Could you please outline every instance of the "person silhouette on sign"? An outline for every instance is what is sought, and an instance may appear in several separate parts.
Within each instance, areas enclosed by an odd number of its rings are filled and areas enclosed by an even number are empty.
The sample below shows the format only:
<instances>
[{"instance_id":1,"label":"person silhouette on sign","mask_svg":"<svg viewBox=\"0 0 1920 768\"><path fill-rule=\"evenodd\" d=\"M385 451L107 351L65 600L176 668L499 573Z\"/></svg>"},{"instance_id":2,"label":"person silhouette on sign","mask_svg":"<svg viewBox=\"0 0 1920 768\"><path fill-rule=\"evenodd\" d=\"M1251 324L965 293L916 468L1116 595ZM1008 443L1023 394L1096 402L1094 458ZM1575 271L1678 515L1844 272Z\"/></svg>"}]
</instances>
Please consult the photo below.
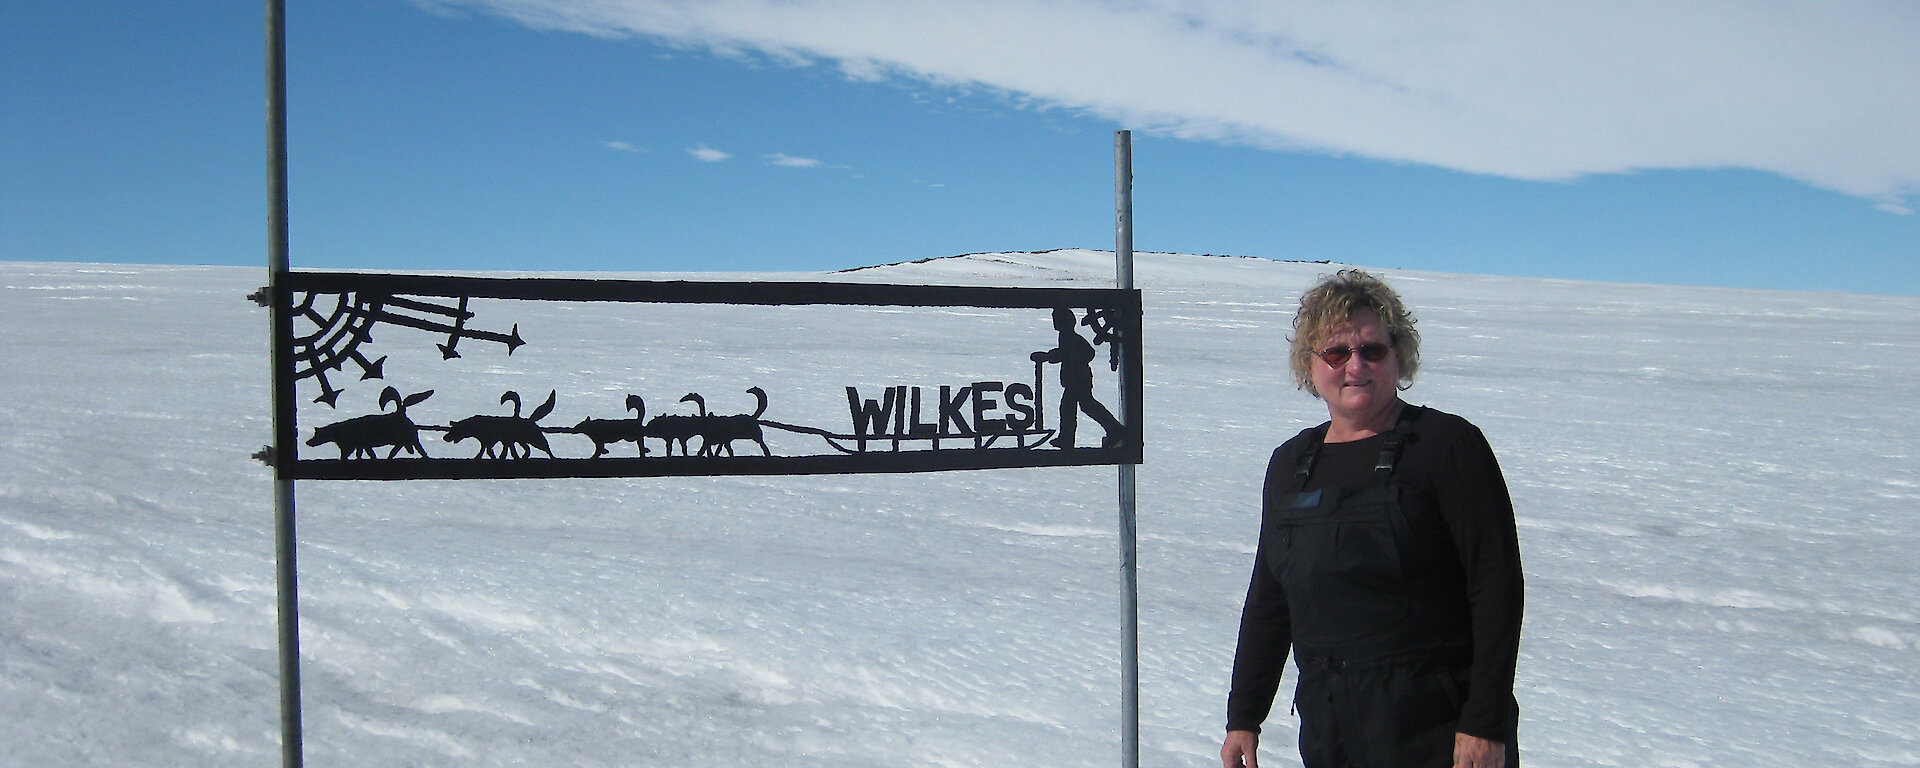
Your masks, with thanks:
<instances>
[{"instance_id":1,"label":"person silhouette on sign","mask_svg":"<svg viewBox=\"0 0 1920 768\"><path fill-rule=\"evenodd\" d=\"M1094 398L1092 361L1095 357L1094 347L1074 330L1077 324L1073 312L1066 307L1055 307L1053 311L1053 324L1058 334L1058 346L1052 350L1031 353L1030 359L1037 363L1057 363L1060 367L1061 398L1058 434L1050 444L1058 448L1073 448L1078 414L1083 411L1106 430L1101 447L1113 447L1119 444L1124 430L1121 424L1106 407Z\"/></svg>"}]
</instances>

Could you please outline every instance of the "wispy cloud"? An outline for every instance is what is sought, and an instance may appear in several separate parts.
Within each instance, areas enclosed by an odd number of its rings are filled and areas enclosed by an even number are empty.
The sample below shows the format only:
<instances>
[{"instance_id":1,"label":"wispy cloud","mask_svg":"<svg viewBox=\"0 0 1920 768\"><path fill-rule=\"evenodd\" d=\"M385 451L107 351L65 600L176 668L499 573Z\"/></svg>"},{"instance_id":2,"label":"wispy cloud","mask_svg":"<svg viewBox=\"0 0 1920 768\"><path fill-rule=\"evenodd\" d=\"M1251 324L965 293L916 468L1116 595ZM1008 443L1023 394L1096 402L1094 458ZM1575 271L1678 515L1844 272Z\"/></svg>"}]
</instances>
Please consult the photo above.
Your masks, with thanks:
<instances>
[{"instance_id":1,"label":"wispy cloud","mask_svg":"<svg viewBox=\"0 0 1920 768\"><path fill-rule=\"evenodd\" d=\"M702 144L686 150L688 154L696 159L706 162L712 162L716 163L730 159L732 155L726 152Z\"/></svg>"},{"instance_id":2,"label":"wispy cloud","mask_svg":"<svg viewBox=\"0 0 1920 768\"><path fill-rule=\"evenodd\" d=\"M610 149L622 152L633 153L644 153L648 151L627 142L615 140L603 141L603 146Z\"/></svg>"},{"instance_id":3,"label":"wispy cloud","mask_svg":"<svg viewBox=\"0 0 1920 768\"><path fill-rule=\"evenodd\" d=\"M810 169L822 167L823 163L819 159L792 156L778 153L763 156L770 163L777 166L793 168Z\"/></svg>"},{"instance_id":4,"label":"wispy cloud","mask_svg":"<svg viewBox=\"0 0 1920 768\"><path fill-rule=\"evenodd\" d=\"M1920 186L1920 70L1920 4L1909 0L1706 0L1677 4L1660 0L1455 0L1411 5L1390 0L1337 3L1247 3L1242 0L818 0L635 0L583 3L572 0L432 0L433 5L479 8L533 27L605 36L634 36L734 56L756 56L791 65L827 64L859 80L903 79L941 86L994 88L1023 104L1075 108L1144 132L1189 139L1360 156L1525 179L1556 180L1645 169L1742 167L1769 171L1873 201L1888 211L1908 210Z\"/></svg>"}]
</instances>

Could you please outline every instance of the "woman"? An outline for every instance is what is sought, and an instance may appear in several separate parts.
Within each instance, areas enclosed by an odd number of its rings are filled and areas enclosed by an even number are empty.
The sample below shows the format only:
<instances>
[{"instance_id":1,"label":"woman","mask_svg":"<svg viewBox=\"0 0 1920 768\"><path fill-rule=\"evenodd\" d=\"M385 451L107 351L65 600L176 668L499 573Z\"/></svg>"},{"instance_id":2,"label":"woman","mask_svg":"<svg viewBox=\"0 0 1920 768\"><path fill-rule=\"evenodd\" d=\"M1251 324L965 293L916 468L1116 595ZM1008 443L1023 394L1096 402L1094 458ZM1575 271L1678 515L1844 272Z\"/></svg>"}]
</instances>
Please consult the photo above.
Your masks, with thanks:
<instances>
[{"instance_id":1,"label":"woman","mask_svg":"<svg viewBox=\"0 0 1920 768\"><path fill-rule=\"evenodd\" d=\"M1391 287L1363 271L1348 269L1324 279L1301 298L1291 339L1291 367L1297 384L1326 403L1330 420L1296 436L1274 451L1266 473L1258 554L1243 613L1228 705L1228 734L1221 752L1224 768L1257 768L1258 731L1268 715L1290 650L1300 671L1294 704L1301 719L1299 747L1306 768L1517 768L1516 707L1512 692L1521 622L1522 576L1512 504L1492 450L1479 430L1460 417L1403 402L1398 395L1417 371L1419 336L1412 317Z\"/></svg>"}]
</instances>

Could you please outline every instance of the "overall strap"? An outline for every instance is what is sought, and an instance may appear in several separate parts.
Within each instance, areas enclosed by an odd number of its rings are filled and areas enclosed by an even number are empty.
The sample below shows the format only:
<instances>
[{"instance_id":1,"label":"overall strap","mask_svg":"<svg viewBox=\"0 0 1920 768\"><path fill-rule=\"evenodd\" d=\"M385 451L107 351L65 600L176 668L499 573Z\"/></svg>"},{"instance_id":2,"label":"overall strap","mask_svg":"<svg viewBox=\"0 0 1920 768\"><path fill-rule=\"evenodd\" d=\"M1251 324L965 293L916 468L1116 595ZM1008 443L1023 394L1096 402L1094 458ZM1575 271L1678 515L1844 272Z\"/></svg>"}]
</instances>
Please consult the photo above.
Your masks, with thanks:
<instances>
[{"instance_id":1,"label":"overall strap","mask_svg":"<svg viewBox=\"0 0 1920 768\"><path fill-rule=\"evenodd\" d=\"M1394 425L1386 434L1375 468L1376 481L1384 486L1390 479L1400 453L1404 446L1408 429L1413 420L1416 406L1408 404L1403 405Z\"/></svg>"},{"instance_id":2,"label":"overall strap","mask_svg":"<svg viewBox=\"0 0 1920 768\"><path fill-rule=\"evenodd\" d=\"M1389 480L1404 446L1408 429L1414 419L1416 406L1408 404L1403 406L1394 426L1387 432L1374 468L1377 482L1383 485ZM1296 465L1295 477L1301 490L1305 488L1314 468L1327 431L1327 424L1311 429L1307 444L1303 448Z\"/></svg>"},{"instance_id":3,"label":"overall strap","mask_svg":"<svg viewBox=\"0 0 1920 768\"><path fill-rule=\"evenodd\" d=\"M1327 425L1322 425L1308 430L1310 435L1297 462L1295 476L1298 483L1297 491L1303 491L1310 477L1318 456L1319 451L1323 444L1327 430Z\"/></svg>"}]
</instances>

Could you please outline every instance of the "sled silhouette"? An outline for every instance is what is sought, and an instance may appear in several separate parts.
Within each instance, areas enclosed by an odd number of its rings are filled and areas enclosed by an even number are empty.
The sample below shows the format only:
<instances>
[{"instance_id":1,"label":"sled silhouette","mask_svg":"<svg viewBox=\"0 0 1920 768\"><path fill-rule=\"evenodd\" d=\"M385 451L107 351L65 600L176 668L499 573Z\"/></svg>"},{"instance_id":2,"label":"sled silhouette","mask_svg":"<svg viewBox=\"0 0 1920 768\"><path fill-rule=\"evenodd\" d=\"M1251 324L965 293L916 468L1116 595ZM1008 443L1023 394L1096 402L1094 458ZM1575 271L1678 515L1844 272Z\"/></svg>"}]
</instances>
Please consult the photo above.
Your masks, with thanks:
<instances>
[{"instance_id":1,"label":"sled silhouette","mask_svg":"<svg viewBox=\"0 0 1920 768\"><path fill-rule=\"evenodd\" d=\"M920 442L929 443L926 450L937 451L962 450L1030 450L1041 447L1056 434L1056 429L1040 428L1021 430L1008 430L992 433L967 435L924 433L875 433L867 434L839 433L823 429L762 420L762 426L790 432L821 437L832 448L846 454L864 454L877 449L869 445L876 443L889 444L891 451L901 451L903 444ZM1004 438L1012 438L1014 445L995 448L995 443ZM942 441L969 444L959 448L941 448Z\"/></svg>"}]
</instances>

